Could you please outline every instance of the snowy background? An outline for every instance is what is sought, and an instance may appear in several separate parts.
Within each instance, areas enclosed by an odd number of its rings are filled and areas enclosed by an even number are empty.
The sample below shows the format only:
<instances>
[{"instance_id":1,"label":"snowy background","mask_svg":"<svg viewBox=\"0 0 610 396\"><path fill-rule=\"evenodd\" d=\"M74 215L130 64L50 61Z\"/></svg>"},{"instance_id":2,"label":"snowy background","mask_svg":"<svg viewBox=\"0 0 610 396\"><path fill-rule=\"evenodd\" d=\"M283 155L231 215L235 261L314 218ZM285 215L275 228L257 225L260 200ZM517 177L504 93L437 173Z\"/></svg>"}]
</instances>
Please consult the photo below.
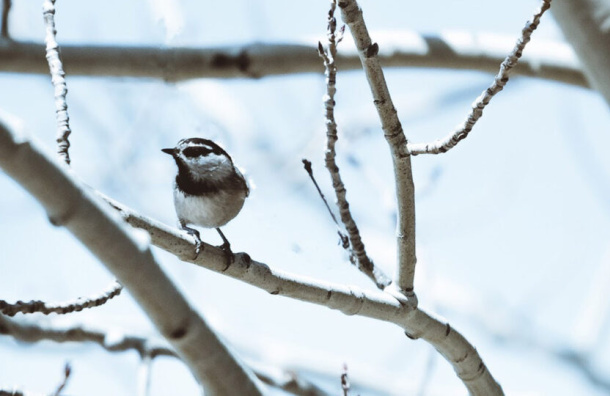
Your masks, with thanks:
<instances>
[{"instance_id":1,"label":"snowy background","mask_svg":"<svg viewBox=\"0 0 610 396\"><path fill-rule=\"evenodd\" d=\"M474 344L492 373L509 395L604 395L610 393L610 336L607 306L610 272L610 199L609 114L607 104L594 91L530 78L514 78L492 102L468 139L446 155L414 157L413 166L416 189L418 262L416 288L421 306L444 317ZM247 251L253 258L283 270L368 288L374 286L351 266L337 242L336 231L300 161L311 159L318 180L329 197L333 195L323 161L325 139L322 99L325 87L321 73L252 79L200 79L171 84L151 79L78 77L67 75L73 168L83 181L146 215L175 225L171 188L176 165L159 150L189 136L208 137L223 144L256 187L240 215L223 229L235 251ZM338 396L342 366L347 363L355 395L462 395L467 392L447 362L423 341L411 341L395 326L271 295L250 286L183 262L154 248L166 271L210 323L249 362L296 371ZM56 7L57 41L62 44L205 46L259 42L316 42L324 39L328 1L107 1L102 4L75 0L61 0ZM41 207L14 182L0 171L0 298L10 301L38 299L61 301L100 292L113 278L67 231L51 227ZM393 275L395 211L391 160L362 71L339 72L336 114L339 127L338 158L351 204L370 256L388 273ZM66 360L74 367L66 394L135 395L139 358L135 352L111 353L91 344L20 343L0 336L0 387L49 393L58 383ZM490 32L516 38L539 2L527 0L504 3L479 0L433 1L361 0L370 35L407 30L434 33L445 31ZM444 136L465 118L471 103L493 78L481 72L413 69L386 69L386 78L407 137L416 143ZM0 108L22 119L29 132L53 150L55 130L53 92L49 76L0 73ZM51 325L77 325L159 339L157 333L127 291L103 307L71 315L23 318ZM197 386L187 368L174 359L160 358L154 361L151 395L197 394ZM42 43L45 36L40 1L15 1L11 13L11 34L14 39ZM550 14L546 15L532 39L564 41ZM203 231L202 239L219 245L215 231Z\"/></svg>"}]
</instances>

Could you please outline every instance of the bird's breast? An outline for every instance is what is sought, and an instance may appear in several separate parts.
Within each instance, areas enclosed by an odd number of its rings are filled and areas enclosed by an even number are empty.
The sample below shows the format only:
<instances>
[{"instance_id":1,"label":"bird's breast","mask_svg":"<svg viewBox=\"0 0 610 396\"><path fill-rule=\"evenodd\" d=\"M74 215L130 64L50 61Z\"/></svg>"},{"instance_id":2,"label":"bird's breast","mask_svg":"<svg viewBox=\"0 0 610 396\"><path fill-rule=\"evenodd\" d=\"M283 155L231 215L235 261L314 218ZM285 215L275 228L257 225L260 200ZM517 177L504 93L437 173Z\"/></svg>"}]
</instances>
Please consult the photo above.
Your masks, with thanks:
<instances>
[{"instance_id":1,"label":"bird's breast","mask_svg":"<svg viewBox=\"0 0 610 396\"><path fill-rule=\"evenodd\" d=\"M245 192L239 191L219 191L204 195L193 195L185 194L176 188L174 191L174 198L177 215L180 220L185 223L208 228L215 228L223 226L235 217L240 211L244 204L246 196Z\"/></svg>"}]
</instances>

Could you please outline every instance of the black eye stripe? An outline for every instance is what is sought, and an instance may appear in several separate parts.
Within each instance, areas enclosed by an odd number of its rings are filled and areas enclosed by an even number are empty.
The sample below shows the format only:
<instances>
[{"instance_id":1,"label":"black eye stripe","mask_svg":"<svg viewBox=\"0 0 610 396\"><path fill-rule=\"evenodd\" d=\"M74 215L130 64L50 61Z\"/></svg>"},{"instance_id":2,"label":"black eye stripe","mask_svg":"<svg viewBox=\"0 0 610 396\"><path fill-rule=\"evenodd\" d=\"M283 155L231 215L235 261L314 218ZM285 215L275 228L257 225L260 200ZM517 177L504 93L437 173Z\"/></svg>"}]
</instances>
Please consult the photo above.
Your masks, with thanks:
<instances>
[{"instance_id":1,"label":"black eye stripe","mask_svg":"<svg viewBox=\"0 0 610 396\"><path fill-rule=\"evenodd\" d=\"M192 158L200 156L206 156L214 151L210 148L205 146L191 146L193 147L188 147L183 150L183 154L187 157Z\"/></svg>"}]
</instances>

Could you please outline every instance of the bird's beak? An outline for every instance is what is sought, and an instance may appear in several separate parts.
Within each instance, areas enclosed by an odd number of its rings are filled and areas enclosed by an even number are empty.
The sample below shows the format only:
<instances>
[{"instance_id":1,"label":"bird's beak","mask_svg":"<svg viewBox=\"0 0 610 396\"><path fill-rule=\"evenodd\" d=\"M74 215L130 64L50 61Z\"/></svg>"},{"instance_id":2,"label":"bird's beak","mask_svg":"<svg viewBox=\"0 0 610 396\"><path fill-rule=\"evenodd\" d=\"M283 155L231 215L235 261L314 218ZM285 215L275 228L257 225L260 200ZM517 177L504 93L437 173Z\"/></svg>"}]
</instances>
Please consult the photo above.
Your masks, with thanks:
<instances>
[{"instance_id":1,"label":"bird's beak","mask_svg":"<svg viewBox=\"0 0 610 396\"><path fill-rule=\"evenodd\" d=\"M167 154L174 156L176 153L176 149L174 148L165 148L161 150L161 151Z\"/></svg>"}]
</instances>

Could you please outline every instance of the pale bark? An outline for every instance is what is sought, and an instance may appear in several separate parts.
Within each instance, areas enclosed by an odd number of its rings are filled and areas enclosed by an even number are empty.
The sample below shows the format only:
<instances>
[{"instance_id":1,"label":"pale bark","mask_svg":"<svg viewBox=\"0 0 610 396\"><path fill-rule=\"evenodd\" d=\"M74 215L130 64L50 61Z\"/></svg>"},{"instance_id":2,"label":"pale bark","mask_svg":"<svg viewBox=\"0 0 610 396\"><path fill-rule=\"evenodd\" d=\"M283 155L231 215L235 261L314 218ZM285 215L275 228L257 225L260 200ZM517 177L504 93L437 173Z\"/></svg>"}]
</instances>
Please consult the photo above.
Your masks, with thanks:
<instances>
[{"instance_id":1,"label":"pale bark","mask_svg":"<svg viewBox=\"0 0 610 396\"><path fill-rule=\"evenodd\" d=\"M312 40L312 44L251 44L209 48L178 48L135 46L96 46L63 44L61 53L66 72L73 76L154 78L169 81L180 81L197 78L258 78L267 76L306 73L322 74L324 69L319 60L317 49ZM508 50L498 43L511 42L515 38L460 32L455 32L451 35L424 35L414 32L399 31L380 39L379 58L384 67L409 67L472 70L495 74ZM533 77L586 87L588 84L569 48L565 44L554 42L540 42L538 46L532 45L514 71L514 75ZM41 44L0 39L0 71L9 72L43 74L48 73L48 66L41 55L46 49ZM361 65L358 55L353 51L347 49L350 44L346 41L338 51L337 65L341 71L360 69Z\"/></svg>"},{"instance_id":2,"label":"pale bark","mask_svg":"<svg viewBox=\"0 0 610 396\"><path fill-rule=\"evenodd\" d=\"M610 103L610 1L606 0L555 0L551 11L568 41L574 49L592 86L602 94L608 104Z\"/></svg>"},{"instance_id":3,"label":"pale bark","mask_svg":"<svg viewBox=\"0 0 610 396\"><path fill-rule=\"evenodd\" d=\"M472 395L503 395L501 388L488 370L475 348L458 332L447 323L430 315L425 311L401 300L387 291L367 290L352 286L332 283L303 276L287 273L253 260L246 253L236 253L234 262L227 268L226 257L222 250L205 242L202 251L196 259L192 257L196 245L189 235L159 222L141 215L119 203L105 198L114 206L128 223L135 227L147 230L154 245L171 253L180 259L231 277L267 291L271 294L284 296L338 310L347 315L358 315L396 324L411 338L420 338L430 343L453 367L459 377Z\"/></svg>"}]
</instances>

